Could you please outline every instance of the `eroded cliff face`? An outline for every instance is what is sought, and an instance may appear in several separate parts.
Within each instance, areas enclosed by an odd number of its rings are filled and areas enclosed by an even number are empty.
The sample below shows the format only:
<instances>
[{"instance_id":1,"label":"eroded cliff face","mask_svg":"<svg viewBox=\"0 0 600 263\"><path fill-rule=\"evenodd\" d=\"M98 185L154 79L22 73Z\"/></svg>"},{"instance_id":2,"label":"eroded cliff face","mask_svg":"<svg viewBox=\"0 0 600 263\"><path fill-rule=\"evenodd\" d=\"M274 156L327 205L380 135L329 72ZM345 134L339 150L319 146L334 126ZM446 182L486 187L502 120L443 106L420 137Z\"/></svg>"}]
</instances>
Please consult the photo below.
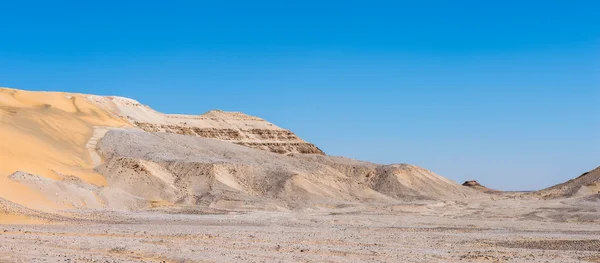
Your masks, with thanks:
<instances>
[{"instance_id":1,"label":"eroded cliff face","mask_svg":"<svg viewBox=\"0 0 600 263\"><path fill-rule=\"evenodd\" d=\"M325 154L320 149L313 144L304 141L288 130L280 129L276 130L268 129L259 129L255 128L251 129L215 128L203 128L186 125L188 124L174 125L145 123L136 121L132 124L148 132L164 132L192 136L197 136L206 138L217 139L257 149L283 154L293 153L314 154Z\"/></svg>"},{"instance_id":2,"label":"eroded cliff face","mask_svg":"<svg viewBox=\"0 0 600 263\"><path fill-rule=\"evenodd\" d=\"M134 125L148 132L163 132L221 140L257 149L283 154L295 153L312 154L324 154L324 152L314 145L303 140L290 131L276 126L260 118L237 112L226 112L218 110L210 111L204 114L195 116L189 115L177 115L163 114L133 100L119 97L110 97L90 96L90 100L105 108L114 114L129 121Z\"/></svg>"}]
</instances>

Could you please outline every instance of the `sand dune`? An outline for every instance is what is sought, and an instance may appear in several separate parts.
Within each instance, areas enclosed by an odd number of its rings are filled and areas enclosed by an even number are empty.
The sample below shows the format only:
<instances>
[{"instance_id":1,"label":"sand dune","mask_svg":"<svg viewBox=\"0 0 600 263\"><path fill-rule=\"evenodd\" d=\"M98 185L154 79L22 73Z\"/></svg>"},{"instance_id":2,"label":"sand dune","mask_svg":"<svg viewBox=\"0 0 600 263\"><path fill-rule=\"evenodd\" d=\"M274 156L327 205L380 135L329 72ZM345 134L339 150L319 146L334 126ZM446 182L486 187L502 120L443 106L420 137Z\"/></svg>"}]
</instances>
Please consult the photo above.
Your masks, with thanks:
<instances>
[{"instance_id":1,"label":"sand dune","mask_svg":"<svg viewBox=\"0 0 600 263\"><path fill-rule=\"evenodd\" d=\"M68 208L49 201L46 197L7 177L15 172L22 171L57 180L61 179L64 175L75 176L87 182L97 185L105 185L105 178L93 170L94 167L85 146L92 133L92 126L126 127L131 125L125 121L109 114L87 99L85 95L54 92L43 93L1 88L0 93L0 153L0 197L27 207L42 210L51 210L55 208Z\"/></svg>"}]
</instances>

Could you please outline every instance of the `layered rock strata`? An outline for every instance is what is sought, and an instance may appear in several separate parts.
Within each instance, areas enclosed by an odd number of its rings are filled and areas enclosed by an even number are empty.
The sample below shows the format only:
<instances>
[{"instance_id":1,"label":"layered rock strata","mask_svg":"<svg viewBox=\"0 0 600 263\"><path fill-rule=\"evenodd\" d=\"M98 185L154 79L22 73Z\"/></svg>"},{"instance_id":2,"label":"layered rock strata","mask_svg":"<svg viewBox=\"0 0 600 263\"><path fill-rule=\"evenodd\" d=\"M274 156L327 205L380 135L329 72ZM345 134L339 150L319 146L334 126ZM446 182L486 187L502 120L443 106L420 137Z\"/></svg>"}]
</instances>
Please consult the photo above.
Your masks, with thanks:
<instances>
[{"instance_id":1,"label":"layered rock strata","mask_svg":"<svg viewBox=\"0 0 600 263\"><path fill-rule=\"evenodd\" d=\"M228 112L217 110L210 111L204 114L195 116L191 115L162 114L134 100L118 97L112 97L90 96L89 99L118 116L127 120L134 125L148 132L163 132L221 140L257 149L283 154L295 153L312 154L324 154L324 152L314 145L303 140L289 130L283 129L258 117L251 116L238 112Z\"/></svg>"}]
</instances>

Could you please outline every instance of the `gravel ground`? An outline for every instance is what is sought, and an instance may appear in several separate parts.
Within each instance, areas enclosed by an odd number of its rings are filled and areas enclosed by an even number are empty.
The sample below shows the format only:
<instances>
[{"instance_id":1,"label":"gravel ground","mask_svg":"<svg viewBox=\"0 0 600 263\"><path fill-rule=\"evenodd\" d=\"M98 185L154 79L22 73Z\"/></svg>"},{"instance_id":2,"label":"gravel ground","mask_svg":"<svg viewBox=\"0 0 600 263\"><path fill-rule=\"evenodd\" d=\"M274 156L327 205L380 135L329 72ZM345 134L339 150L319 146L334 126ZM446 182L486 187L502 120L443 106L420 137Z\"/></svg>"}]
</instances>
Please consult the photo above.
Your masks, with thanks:
<instances>
[{"instance_id":1,"label":"gravel ground","mask_svg":"<svg viewBox=\"0 0 600 263\"><path fill-rule=\"evenodd\" d=\"M120 219L112 223L75 222L25 226L13 225L0 226L0 262L211 262L586 262L597 262L600 257L600 226L596 223L578 223L548 222L517 219L489 219L474 217L467 219L446 213L451 207L439 209L439 214L402 212L379 209L349 208L318 212L241 212L226 214L169 214L152 212L112 214Z\"/></svg>"}]
</instances>

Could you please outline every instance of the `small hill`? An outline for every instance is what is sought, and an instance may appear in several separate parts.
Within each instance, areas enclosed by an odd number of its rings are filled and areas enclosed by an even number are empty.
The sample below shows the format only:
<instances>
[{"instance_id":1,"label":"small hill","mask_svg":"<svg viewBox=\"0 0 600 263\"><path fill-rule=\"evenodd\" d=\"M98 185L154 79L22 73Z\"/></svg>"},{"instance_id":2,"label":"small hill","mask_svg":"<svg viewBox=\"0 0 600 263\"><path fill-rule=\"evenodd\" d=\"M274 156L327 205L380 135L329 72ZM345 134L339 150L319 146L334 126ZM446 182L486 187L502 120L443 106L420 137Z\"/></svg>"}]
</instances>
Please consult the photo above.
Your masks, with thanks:
<instances>
[{"instance_id":1,"label":"small hill","mask_svg":"<svg viewBox=\"0 0 600 263\"><path fill-rule=\"evenodd\" d=\"M487 193L500 193L501 191L488 188L482 185L475 180L471 180L469 181L465 181L462 185L478 191L480 192Z\"/></svg>"},{"instance_id":2,"label":"small hill","mask_svg":"<svg viewBox=\"0 0 600 263\"><path fill-rule=\"evenodd\" d=\"M227 205L236 206L252 203L264 206L273 205L291 208L299 208L316 203L357 202L426 199L460 199L474 194L470 189L466 189L451 181L422 168L410 165L381 165L337 157L318 155L299 155L287 156L249 148L215 140L160 132L151 133L126 129L110 131L101 141L98 148L107 162L98 168L99 172L106 175L110 185L127 186L134 182L139 182L124 190L148 200L160 200L165 202L216 207Z\"/></svg>"},{"instance_id":3,"label":"small hill","mask_svg":"<svg viewBox=\"0 0 600 263\"><path fill-rule=\"evenodd\" d=\"M596 195L600 193L600 167L585 173L574 179L572 179L564 183L560 184L535 192L535 194L543 197L544 198L549 198L570 197L579 196Z\"/></svg>"}]
</instances>

